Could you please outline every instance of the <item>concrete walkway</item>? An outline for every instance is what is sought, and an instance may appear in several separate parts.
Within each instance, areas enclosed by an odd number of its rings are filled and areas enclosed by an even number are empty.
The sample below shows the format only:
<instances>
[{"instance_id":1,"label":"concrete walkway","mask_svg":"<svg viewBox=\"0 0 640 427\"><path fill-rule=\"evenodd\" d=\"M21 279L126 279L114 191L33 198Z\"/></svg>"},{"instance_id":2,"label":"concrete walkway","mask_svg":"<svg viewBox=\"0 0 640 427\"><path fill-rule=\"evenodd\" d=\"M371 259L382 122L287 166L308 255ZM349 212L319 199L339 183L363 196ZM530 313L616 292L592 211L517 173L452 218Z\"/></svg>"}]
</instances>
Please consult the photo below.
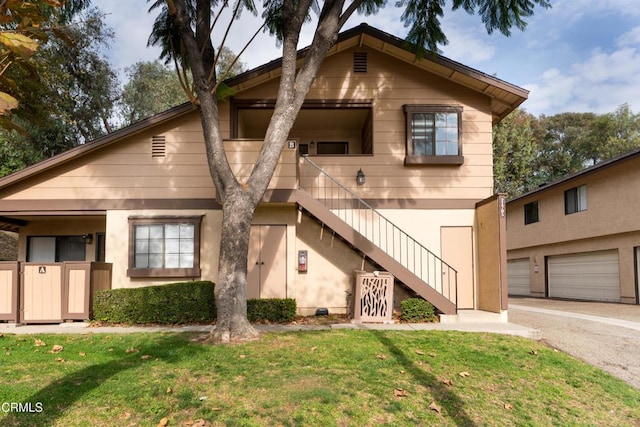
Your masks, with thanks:
<instances>
[{"instance_id":1,"label":"concrete walkway","mask_svg":"<svg viewBox=\"0 0 640 427\"><path fill-rule=\"evenodd\" d=\"M407 324L403 323L389 324L360 324L346 323L327 325L255 325L256 329L266 332L290 332L297 331L345 329L381 330L401 330L405 331L430 330L451 330L469 332L502 334L520 336L539 340L540 334L535 329L498 320L485 319L478 321L471 316L456 322L438 323L421 323ZM137 326L91 327L89 323L80 322L49 325L28 325L0 324L0 333L21 334L54 334L123 333L152 332L210 332L213 325L163 326Z\"/></svg>"}]
</instances>

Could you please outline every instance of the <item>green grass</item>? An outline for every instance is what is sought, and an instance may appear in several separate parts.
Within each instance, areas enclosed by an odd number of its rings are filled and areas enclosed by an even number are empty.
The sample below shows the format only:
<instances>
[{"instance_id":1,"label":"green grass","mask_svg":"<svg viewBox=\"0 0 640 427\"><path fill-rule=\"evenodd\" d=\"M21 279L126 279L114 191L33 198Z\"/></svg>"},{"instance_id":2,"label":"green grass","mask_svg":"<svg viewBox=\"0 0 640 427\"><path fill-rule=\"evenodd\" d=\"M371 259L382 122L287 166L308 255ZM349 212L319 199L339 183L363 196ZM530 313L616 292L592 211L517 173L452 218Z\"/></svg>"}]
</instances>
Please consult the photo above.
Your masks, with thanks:
<instances>
[{"instance_id":1,"label":"green grass","mask_svg":"<svg viewBox=\"0 0 640 427\"><path fill-rule=\"evenodd\" d=\"M0 402L42 404L42 413L0 412L1 426L156 426L163 417L169 418L169 426L184 426L202 418L212 425L248 426L299 425L348 426L449 425L453 426L490 425L544 426L561 425L640 425L640 391L591 366L530 340L503 336L434 331L414 332L382 331L322 331L263 335L260 341L240 345L210 346L195 343L189 334L78 335L0 336ZM65 348L59 353L49 352L55 343ZM45 341L46 346L36 347L34 339Z\"/></svg>"}]
</instances>

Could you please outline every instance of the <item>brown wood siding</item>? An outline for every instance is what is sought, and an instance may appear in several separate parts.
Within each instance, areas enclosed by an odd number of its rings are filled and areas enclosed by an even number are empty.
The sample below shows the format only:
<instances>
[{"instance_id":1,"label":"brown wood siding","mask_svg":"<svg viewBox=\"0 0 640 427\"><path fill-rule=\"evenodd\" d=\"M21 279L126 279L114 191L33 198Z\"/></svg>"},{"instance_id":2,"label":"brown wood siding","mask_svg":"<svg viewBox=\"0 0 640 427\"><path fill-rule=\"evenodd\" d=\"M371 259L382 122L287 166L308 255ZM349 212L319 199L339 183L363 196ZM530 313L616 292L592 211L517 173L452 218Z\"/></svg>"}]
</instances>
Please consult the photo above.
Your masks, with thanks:
<instances>
[{"instance_id":1,"label":"brown wood siding","mask_svg":"<svg viewBox=\"0 0 640 427\"><path fill-rule=\"evenodd\" d=\"M354 47L327 58L307 98L319 99L372 101L373 139L373 155L312 157L331 175L364 198L425 199L456 199L481 200L491 195L493 186L491 133L492 129L491 101L489 97L372 49L368 49L368 72L353 74L352 57ZM158 125L86 155L4 189L0 194L5 200L46 200L97 199L109 200L154 199L208 199L216 197L208 169L198 113L194 112ZM465 164L459 166L404 166L405 148L405 116L403 110L405 104L457 105L462 107L462 152ZM226 142L229 161L241 181L247 180L262 143L255 140L235 140ZM281 162L270 185L270 189L296 189L296 177L295 150L284 149ZM234 99L274 99L279 79L274 78L235 94ZM223 136L229 138L231 122L229 102L221 102L219 106ZM151 157L151 141L153 136L165 136L165 157ZM367 177L367 183L359 189L355 184L355 175L361 167Z\"/></svg>"}]
</instances>

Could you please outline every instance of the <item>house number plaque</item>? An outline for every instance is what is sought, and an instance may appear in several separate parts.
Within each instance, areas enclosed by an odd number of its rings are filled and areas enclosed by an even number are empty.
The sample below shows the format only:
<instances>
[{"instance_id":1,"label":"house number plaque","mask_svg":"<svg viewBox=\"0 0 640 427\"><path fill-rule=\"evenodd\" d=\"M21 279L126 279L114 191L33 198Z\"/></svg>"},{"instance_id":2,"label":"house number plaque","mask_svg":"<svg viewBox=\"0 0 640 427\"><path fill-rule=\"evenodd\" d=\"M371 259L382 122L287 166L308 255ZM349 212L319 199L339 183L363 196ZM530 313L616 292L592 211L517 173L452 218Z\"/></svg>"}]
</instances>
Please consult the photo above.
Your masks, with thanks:
<instances>
[{"instance_id":1,"label":"house number plaque","mask_svg":"<svg viewBox=\"0 0 640 427\"><path fill-rule=\"evenodd\" d=\"M46 266L40 266L38 269L38 273L41 274L46 274Z\"/></svg>"}]
</instances>

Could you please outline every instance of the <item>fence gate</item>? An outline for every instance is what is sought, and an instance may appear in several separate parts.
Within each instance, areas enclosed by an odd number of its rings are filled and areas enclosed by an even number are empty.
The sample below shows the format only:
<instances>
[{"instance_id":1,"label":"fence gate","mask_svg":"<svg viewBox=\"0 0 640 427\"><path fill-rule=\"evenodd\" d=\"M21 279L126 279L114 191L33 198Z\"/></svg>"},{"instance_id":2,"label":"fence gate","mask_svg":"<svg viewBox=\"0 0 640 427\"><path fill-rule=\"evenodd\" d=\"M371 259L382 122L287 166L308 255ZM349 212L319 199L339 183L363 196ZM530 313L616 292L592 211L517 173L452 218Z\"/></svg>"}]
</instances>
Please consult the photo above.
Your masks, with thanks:
<instances>
[{"instance_id":1,"label":"fence gate","mask_svg":"<svg viewBox=\"0 0 640 427\"><path fill-rule=\"evenodd\" d=\"M385 323L391 323L393 314L393 300L394 276L387 272L377 272L369 273L362 271L355 271L355 281L353 322L358 323L366 322Z\"/></svg>"},{"instance_id":2,"label":"fence gate","mask_svg":"<svg viewBox=\"0 0 640 427\"><path fill-rule=\"evenodd\" d=\"M18 262L0 262L0 320L18 323L19 315L18 295L19 289L19 266Z\"/></svg>"}]
</instances>

